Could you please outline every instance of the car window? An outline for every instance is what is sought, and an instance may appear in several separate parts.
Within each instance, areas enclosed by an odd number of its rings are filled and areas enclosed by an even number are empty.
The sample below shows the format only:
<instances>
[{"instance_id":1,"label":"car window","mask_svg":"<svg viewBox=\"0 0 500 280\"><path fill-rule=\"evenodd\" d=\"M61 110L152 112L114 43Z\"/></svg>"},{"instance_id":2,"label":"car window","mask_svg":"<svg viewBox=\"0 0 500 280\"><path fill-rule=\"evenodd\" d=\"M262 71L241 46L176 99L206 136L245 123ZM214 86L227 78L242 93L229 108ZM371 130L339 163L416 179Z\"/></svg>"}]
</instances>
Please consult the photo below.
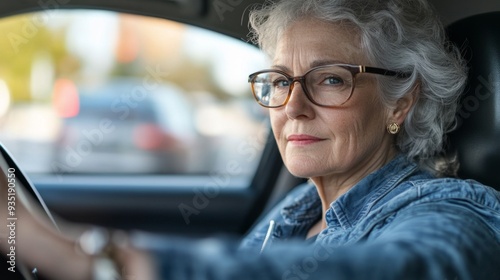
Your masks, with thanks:
<instances>
[{"instance_id":1,"label":"car window","mask_svg":"<svg viewBox=\"0 0 500 280\"><path fill-rule=\"evenodd\" d=\"M243 41L203 29L162 19L104 11L75 10L37 12L0 19L0 33L4 37L0 42L0 138L27 172L34 174L207 174L222 169L248 178L254 173L267 137L268 129L266 111L255 104L247 82L248 74L265 67L267 63L265 56L256 48Z\"/></svg>"}]
</instances>

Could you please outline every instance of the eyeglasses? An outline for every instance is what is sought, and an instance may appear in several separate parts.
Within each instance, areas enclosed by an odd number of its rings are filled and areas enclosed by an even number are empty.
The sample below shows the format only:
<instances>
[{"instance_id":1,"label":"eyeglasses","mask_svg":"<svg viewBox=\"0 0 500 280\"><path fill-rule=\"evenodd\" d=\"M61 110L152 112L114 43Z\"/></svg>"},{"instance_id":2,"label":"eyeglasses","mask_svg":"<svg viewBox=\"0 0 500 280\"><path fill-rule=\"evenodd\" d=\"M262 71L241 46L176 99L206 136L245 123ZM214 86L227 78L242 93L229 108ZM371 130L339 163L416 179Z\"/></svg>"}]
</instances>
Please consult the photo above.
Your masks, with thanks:
<instances>
[{"instance_id":1,"label":"eyeglasses","mask_svg":"<svg viewBox=\"0 0 500 280\"><path fill-rule=\"evenodd\" d=\"M277 70L264 70L253 73L249 76L248 81L251 85L253 94L257 102L262 106L268 108L277 108L283 106L287 103L296 82L300 83L307 97L313 104L324 107L334 107L341 106L349 100L354 90L355 76L360 73L368 73L405 78L411 76L407 73L398 72L380 68L359 65L343 64L330 64L312 68L302 76L292 77L283 71Z\"/></svg>"}]
</instances>

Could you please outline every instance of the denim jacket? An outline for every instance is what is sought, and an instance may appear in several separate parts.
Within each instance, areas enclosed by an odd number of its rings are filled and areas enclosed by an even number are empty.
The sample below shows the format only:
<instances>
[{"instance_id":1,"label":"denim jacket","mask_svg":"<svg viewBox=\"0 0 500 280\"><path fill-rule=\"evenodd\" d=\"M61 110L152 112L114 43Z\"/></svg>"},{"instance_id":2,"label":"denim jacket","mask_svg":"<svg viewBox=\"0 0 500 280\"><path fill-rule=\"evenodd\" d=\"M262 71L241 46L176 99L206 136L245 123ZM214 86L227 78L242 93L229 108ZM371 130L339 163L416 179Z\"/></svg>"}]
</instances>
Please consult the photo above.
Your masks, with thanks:
<instances>
[{"instance_id":1,"label":"denim jacket","mask_svg":"<svg viewBox=\"0 0 500 280\"><path fill-rule=\"evenodd\" d=\"M161 274L163 279L285 279L292 280L323 279L500 279L500 193L475 181L446 178L435 178L402 156L398 156L390 163L366 177L331 204L326 214L327 227L314 240L304 240L310 227L322 217L321 200L313 184L305 184L296 188L264 218L255 227L243 240L239 247L217 239L195 243L181 242L162 251Z\"/></svg>"}]
</instances>

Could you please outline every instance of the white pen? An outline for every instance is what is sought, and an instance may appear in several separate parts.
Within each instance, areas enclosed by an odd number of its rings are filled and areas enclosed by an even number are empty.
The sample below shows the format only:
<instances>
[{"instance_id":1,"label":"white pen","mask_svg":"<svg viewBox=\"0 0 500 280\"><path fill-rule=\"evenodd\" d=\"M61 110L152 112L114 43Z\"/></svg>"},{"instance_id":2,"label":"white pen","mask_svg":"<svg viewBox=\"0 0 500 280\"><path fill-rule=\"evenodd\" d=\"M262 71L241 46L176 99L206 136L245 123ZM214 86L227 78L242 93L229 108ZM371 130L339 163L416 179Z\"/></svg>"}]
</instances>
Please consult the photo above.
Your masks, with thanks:
<instances>
[{"instance_id":1,"label":"white pen","mask_svg":"<svg viewBox=\"0 0 500 280\"><path fill-rule=\"evenodd\" d=\"M262 253L270 241L275 228L275 224L276 224L274 220L270 220L269 226L265 237L261 248L260 253Z\"/></svg>"}]
</instances>

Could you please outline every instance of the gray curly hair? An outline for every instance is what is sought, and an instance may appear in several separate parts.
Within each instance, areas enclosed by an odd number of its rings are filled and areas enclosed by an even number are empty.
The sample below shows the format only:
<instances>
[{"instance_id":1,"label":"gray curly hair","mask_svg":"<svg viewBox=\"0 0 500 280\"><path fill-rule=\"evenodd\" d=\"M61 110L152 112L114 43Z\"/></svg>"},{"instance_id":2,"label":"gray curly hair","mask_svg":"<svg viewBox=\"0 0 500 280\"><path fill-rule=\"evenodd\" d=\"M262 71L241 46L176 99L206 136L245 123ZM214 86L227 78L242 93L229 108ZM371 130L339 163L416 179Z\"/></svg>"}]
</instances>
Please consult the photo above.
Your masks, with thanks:
<instances>
[{"instance_id":1,"label":"gray curly hair","mask_svg":"<svg viewBox=\"0 0 500 280\"><path fill-rule=\"evenodd\" d=\"M425 0L285 0L281 1L268 1L250 14L250 23L252 30L249 38L261 47L269 56L273 58L277 42L281 34L291 23L307 17L333 22L347 22L353 25L359 30L362 50L366 53L372 65L411 74L407 80L382 76L377 76L382 101L390 109L399 99L418 88L418 94L416 103L408 114L396 139L397 147L410 159L419 163L421 167L430 170L436 175L453 175L458 167L456 158L443 158L444 135L455 126L455 116L459 97L464 88L466 80L466 68L458 50L446 40L444 29L433 9Z\"/></svg>"}]
</instances>

